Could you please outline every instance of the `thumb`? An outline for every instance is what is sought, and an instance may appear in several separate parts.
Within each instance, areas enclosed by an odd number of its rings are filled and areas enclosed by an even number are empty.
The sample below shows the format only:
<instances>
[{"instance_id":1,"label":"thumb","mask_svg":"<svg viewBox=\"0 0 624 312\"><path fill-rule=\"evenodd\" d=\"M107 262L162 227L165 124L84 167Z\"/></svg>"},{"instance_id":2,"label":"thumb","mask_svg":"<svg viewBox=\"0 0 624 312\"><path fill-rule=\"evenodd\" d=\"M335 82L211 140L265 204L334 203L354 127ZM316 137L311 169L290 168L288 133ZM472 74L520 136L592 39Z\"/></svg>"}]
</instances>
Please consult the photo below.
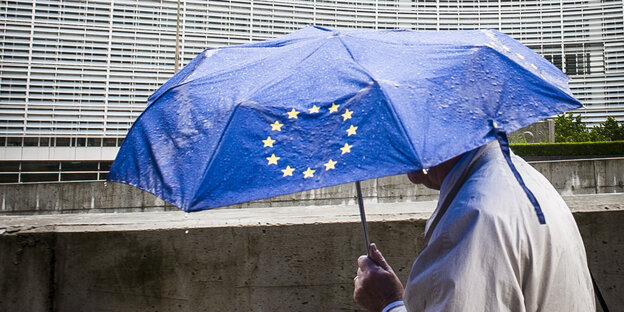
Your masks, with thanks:
<instances>
[{"instance_id":1,"label":"thumb","mask_svg":"<svg viewBox=\"0 0 624 312\"><path fill-rule=\"evenodd\" d=\"M391 267L389 265L381 253L377 248L374 242L369 247L369 258L379 266L385 270L388 271L392 271Z\"/></svg>"}]
</instances>

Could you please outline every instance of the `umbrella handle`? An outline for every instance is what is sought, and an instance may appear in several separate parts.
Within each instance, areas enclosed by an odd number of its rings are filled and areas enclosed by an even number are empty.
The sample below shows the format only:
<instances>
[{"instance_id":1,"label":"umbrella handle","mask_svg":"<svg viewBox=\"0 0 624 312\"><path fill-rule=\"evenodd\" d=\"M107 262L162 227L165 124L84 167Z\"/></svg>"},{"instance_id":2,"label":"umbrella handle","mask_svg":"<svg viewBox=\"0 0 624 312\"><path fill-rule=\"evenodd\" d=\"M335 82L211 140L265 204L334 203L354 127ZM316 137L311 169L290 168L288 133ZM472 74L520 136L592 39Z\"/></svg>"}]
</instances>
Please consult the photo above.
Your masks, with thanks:
<instances>
[{"instance_id":1,"label":"umbrella handle","mask_svg":"<svg viewBox=\"0 0 624 312\"><path fill-rule=\"evenodd\" d=\"M366 248L366 253L370 258L369 249L370 243L367 225L366 219L363 202L360 181L356 181L355 183L356 187L357 197L360 214L362 224L365 238Z\"/></svg>"}]
</instances>

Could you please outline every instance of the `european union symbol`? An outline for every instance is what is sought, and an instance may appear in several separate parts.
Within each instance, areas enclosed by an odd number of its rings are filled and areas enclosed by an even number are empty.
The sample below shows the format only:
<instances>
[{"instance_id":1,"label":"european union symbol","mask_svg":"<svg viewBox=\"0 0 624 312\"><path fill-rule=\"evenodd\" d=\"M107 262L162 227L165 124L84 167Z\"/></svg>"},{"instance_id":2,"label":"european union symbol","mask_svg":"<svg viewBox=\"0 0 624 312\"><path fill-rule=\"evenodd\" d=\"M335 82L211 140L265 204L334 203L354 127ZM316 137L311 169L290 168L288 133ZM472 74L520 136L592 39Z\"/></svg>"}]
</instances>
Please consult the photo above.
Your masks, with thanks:
<instances>
[{"instance_id":1,"label":"european union symbol","mask_svg":"<svg viewBox=\"0 0 624 312\"><path fill-rule=\"evenodd\" d=\"M370 167L376 167L375 174L393 175L404 166L413 166L407 158L400 155L409 155L406 144L397 142L397 129L386 121L391 120L390 111L379 100L380 87L373 83L362 83L346 96L325 101L262 103L250 99L238 106L220 142L206 175L212 178L203 180L196 193L205 195L197 196L191 207L214 207L356 181L371 173Z\"/></svg>"},{"instance_id":2,"label":"european union symbol","mask_svg":"<svg viewBox=\"0 0 624 312\"><path fill-rule=\"evenodd\" d=\"M357 134L358 127L351 122L354 111L348 109L340 110L340 105L332 102L330 107L321 107L313 104L307 111L300 112L293 108L285 114L285 120L277 120L270 125L271 130L266 139L262 140L263 146L265 151L264 156L270 154L267 158L267 166L274 165L282 174L283 179L290 176L292 180L311 179L316 176L318 180L324 171L336 170L336 166L340 160L339 168L348 168L343 155L351 152L354 142L346 139ZM330 141L325 137L324 129L318 129L318 119L329 119L328 123L334 123L338 129L344 130L344 145L339 148L334 147L334 153L329 148L327 153L320 154L329 157L324 159L310 155L302 154L310 150L301 145L312 144L316 142L299 142L297 137L289 136L288 129L297 127L297 121L305 119L317 129L316 134L318 142L321 143ZM277 156L277 155L294 154L292 159ZM321 149L327 149L322 146L317 146ZM302 112L302 118L298 117ZM288 149L294 149L290 153ZM269 135L273 134L274 139Z\"/></svg>"}]
</instances>

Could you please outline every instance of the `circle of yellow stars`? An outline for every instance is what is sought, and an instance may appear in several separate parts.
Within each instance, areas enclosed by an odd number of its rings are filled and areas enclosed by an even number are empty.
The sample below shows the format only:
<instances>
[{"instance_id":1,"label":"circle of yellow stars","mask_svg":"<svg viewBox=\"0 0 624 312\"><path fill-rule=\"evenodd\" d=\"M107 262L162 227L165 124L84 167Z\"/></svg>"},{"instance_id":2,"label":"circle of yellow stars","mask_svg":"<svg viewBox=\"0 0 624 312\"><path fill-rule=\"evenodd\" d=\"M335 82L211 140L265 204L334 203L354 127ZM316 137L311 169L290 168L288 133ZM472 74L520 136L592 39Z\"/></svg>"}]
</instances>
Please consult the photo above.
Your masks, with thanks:
<instances>
[{"instance_id":1,"label":"circle of yellow stars","mask_svg":"<svg viewBox=\"0 0 624 312\"><path fill-rule=\"evenodd\" d=\"M266 157L268 167L269 166L274 165L280 168L283 177L292 177L296 174L302 175L304 179L313 178L317 170L322 170L323 168L314 168L308 167L304 171L303 168L294 168L288 165L286 167L280 166L280 160L281 158L273 153L268 157ZM342 118L342 122L346 122L351 119L354 112L346 108L342 114L339 113L340 104L333 103L327 110L330 114L339 114ZM338 162L330 158L323 164L325 171L335 170ZM262 140L264 148L273 148L277 141L269 135L267 138ZM274 123L270 124L271 129L270 132L281 132L284 124L277 120ZM348 138L357 134L358 126L351 124L349 128L345 131ZM288 119L298 119L298 116L301 112L293 108L291 110L286 112ZM353 145L346 143L341 147L339 149L342 155L350 153ZM320 113L322 108L314 104L308 111L309 114L316 114Z\"/></svg>"}]
</instances>

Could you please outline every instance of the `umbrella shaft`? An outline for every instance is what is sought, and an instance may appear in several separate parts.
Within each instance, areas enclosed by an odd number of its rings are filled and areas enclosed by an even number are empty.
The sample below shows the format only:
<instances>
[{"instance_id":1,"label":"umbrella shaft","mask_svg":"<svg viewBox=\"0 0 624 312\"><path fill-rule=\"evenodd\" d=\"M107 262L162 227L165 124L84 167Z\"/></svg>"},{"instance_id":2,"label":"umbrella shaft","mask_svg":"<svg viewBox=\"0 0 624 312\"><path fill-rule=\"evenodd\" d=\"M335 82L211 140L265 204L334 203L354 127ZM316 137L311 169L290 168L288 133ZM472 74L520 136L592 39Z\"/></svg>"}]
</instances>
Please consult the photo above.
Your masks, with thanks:
<instances>
[{"instance_id":1,"label":"umbrella shaft","mask_svg":"<svg viewBox=\"0 0 624 312\"><path fill-rule=\"evenodd\" d=\"M361 190L360 181L356 181L355 183L356 185L357 197L360 214L362 224L365 238L366 248L366 252L368 256L369 254L369 249L370 243L367 225L366 219L363 202L362 194Z\"/></svg>"}]
</instances>

